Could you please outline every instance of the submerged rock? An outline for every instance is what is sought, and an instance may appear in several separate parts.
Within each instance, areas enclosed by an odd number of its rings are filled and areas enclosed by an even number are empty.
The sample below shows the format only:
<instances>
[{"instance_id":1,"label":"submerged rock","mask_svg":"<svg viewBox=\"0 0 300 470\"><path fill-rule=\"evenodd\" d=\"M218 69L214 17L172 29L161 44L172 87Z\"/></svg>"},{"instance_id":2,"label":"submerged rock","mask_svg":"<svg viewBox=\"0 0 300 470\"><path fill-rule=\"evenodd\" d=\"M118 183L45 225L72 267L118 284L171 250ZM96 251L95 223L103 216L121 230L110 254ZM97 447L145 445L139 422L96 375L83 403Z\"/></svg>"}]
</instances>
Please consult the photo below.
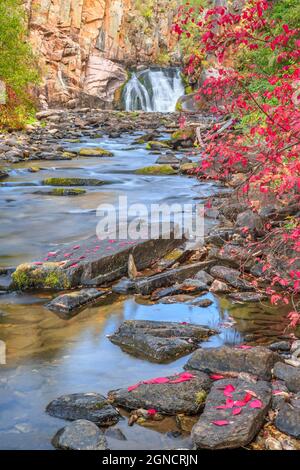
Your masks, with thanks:
<instances>
[{"instance_id":1,"label":"submerged rock","mask_svg":"<svg viewBox=\"0 0 300 470\"><path fill-rule=\"evenodd\" d=\"M216 332L206 327L192 324L141 320L131 320L124 322L114 334L109 337L110 341L118 345L123 349L132 354L143 357L156 362L166 362L174 360L195 350L198 346L199 341L204 340Z\"/></svg>"},{"instance_id":2,"label":"submerged rock","mask_svg":"<svg viewBox=\"0 0 300 470\"><path fill-rule=\"evenodd\" d=\"M116 410L107 400L105 397L97 393L74 393L76 394L65 395L58 398L49 403L45 411L52 416L63 419L73 421L82 419L90 421L100 426L109 426L117 423L120 417L119 413Z\"/></svg>"},{"instance_id":3,"label":"submerged rock","mask_svg":"<svg viewBox=\"0 0 300 470\"><path fill-rule=\"evenodd\" d=\"M118 405L130 410L135 410L140 408L149 409L154 409L164 414L171 415L182 413L193 415L198 413L205 401L206 395L210 388L211 382L209 378L206 374L199 372L192 372L193 377L189 380L176 383L142 383L136 388L130 391L126 388L117 390L109 391L108 396L109 400L114 404ZM167 380L176 381L181 376L175 375L166 377Z\"/></svg>"},{"instance_id":4,"label":"submerged rock","mask_svg":"<svg viewBox=\"0 0 300 470\"><path fill-rule=\"evenodd\" d=\"M158 164L177 165L181 164L180 163L180 160L173 154L167 154L160 156L156 161L155 163Z\"/></svg>"},{"instance_id":5,"label":"submerged rock","mask_svg":"<svg viewBox=\"0 0 300 470\"><path fill-rule=\"evenodd\" d=\"M87 420L81 419L73 422L58 431L52 440L52 443L55 448L63 450L107 450L108 448L106 437L100 429L95 424Z\"/></svg>"},{"instance_id":6,"label":"submerged rock","mask_svg":"<svg viewBox=\"0 0 300 470\"><path fill-rule=\"evenodd\" d=\"M250 383L240 379L226 379L218 381L214 384L207 398L204 411L199 420L192 430L192 439L197 448L214 449L229 449L242 447L250 443L259 431L263 423L271 402L271 387L266 381L259 381L256 383ZM249 389L256 394L246 404L239 407L230 406L224 409L218 409L215 407L224 406L228 397L224 396L224 390L226 386L232 386L232 391L229 399L242 403L246 394ZM256 402L256 406L251 407L251 402ZM233 414L233 409L238 409L237 414Z\"/></svg>"},{"instance_id":7,"label":"submerged rock","mask_svg":"<svg viewBox=\"0 0 300 470\"><path fill-rule=\"evenodd\" d=\"M260 302L267 299L267 295L257 292L240 292L238 293L232 293L228 295L229 298L236 302L242 302L249 303Z\"/></svg>"},{"instance_id":8,"label":"submerged rock","mask_svg":"<svg viewBox=\"0 0 300 470\"><path fill-rule=\"evenodd\" d=\"M49 191L37 191L32 194L36 194L43 195L58 196L77 196L81 195L86 194L86 190L81 189L77 188L55 188Z\"/></svg>"},{"instance_id":9,"label":"submerged rock","mask_svg":"<svg viewBox=\"0 0 300 470\"><path fill-rule=\"evenodd\" d=\"M298 406L294 399L294 403L285 403L280 407L279 411L275 420L275 426L282 432L298 439L300 439L300 399Z\"/></svg>"},{"instance_id":10,"label":"submerged rock","mask_svg":"<svg viewBox=\"0 0 300 470\"><path fill-rule=\"evenodd\" d=\"M197 349L184 367L186 369L193 369L208 372L218 373L229 372L234 372L239 373L243 372L251 374L263 380L271 380L271 372L274 365L279 359L279 355L264 347L252 347L248 349L232 348L225 346L222 347L206 349Z\"/></svg>"},{"instance_id":11,"label":"submerged rock","mask_svg":"<svg viewBox=\"0 0 300 470\"><path fill-rule=\"evenodd\" d=\"M149 150L160 150L162 148L170 148L170 147L167 142L159 141L148 141L148 143L146 145L146 149Z\"/></svg>"},{"instance_id":12,"label":"submerged rock","mask_svg":"<svg viewBox=\"0 0 300 470\"><path fill-rule=\"evenodd\" d=\"M279 379L284 381L287 387L290 391L295 393L300 392L300 367L294 367L290 365L280 362L279 362L275 364L273 373L275 377Z\"/></svg>"},{"instance_id":13,"label":"submerged rock","mask_svg":"<svg viewBox=\"0 0 300 470\"><path fill-rule=\"evenodd\" d=\"M3 179L8 177L9 176L7 172L3 170L0 170L0 179Z\"/></svg>"},{"instance_id":14,"label":"submerged rock","mask_svg":"<svg viewBox=\"0 0 300 470\"><path fill-rule=\"evenodd\" d=\"M61 295L52 300L50 303L46 304L46 307L50 310L57 313L64 314L64 316L71 318L80 308L98 300L99 298L104 296L108 292L104 291L100 291L96 289L92 288L90 289L86 289Z\"/></svg>"}]
</instances>

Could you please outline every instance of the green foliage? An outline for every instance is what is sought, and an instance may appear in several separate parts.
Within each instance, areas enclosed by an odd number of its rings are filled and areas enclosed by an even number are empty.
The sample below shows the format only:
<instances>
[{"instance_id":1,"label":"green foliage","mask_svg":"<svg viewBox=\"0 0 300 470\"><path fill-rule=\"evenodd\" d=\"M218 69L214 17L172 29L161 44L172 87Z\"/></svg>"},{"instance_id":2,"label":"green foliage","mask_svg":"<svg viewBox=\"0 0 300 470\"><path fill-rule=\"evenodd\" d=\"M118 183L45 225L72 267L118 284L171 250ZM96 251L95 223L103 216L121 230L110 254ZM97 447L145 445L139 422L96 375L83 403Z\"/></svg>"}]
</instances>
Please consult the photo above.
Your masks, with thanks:
<instances>
[{"instance_id":1,"label":"green foliage","mask_svg":"<svg viewBox=\"0 0 300 470\"><path fill-rule=\"evenodd\" d=\"M34 57L26 36L26 23L25 13L22 0L1 0L0 5L0 78L5 84L7 89L6 104L1 106L0 115L0 127L10 126L11 127L19 127L26 122L33 116L34 108L33 101L28 92L29 85L38 83L39 76Z\"/></svg>"}]
</instances>

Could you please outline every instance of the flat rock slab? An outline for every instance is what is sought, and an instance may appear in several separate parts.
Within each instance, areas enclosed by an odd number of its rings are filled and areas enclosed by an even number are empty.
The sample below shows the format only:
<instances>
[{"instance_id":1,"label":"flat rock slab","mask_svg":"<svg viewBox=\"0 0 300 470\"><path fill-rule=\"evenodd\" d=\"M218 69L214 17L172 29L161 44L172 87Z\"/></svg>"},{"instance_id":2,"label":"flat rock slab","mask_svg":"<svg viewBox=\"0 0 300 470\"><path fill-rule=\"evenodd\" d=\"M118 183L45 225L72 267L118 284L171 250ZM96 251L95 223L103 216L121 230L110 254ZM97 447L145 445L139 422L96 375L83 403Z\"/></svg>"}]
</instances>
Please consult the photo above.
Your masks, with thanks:
<instances>
[{"instance_id":1,"label":"flat rock slab","mask_svg":"<svg viewBox=\"0 0 300 470\"><path fill-rule=\"evenodd\" d=\"M106 438L101 430L93 422L81 419L73 422L58 431L52 440L52 443L55 448L63 450L107 450L108 448Z\"/></svg>"},{"instance_id":2,"label":"flat rock slab","mask_svg":"<svg viewBox=\"0 0 300 470\"><path fill-rule=\"evenodd\" d=\"M152 361L161 363L172 361L191 352L197 348L200 341L204 340L217 332L207 327L193 324L139 320L131 320L124 322L114 334L109 337L110 341L119 346L126 351L136 356L144 357Z\"/></svg>"},{"instance_id":3,"label":"flat rock slab","mask_svg":"<svg viewBox=\"0 0 300 470\"><path fill-rule=\"evenodd\" d=\"M127 388L111 391L109 392L108 397L114 405L118 405L130 410L133 410L141 408L146 409L154 409L164 414L171 415L182 413L190 415L197 414L202 407L211 385L211 380L206 374L199 372L192 372L194 377L188 381L177 383L159 383L149 384L141 383L138 387L131 391ZM178 375L167 376L167 379L172 380L178 379Z\"/></svg>"},{"instance_id":4,"label":"flat rock slab","mask_svg":"<svg viewBox=\"0 0 300 470\"><path fill-rule=\"evenodd\" d=\"M76 314L82 307L86 306L91 303L96 302L100 298L104 296L107 292L102 290L102 291L92 288L90 289L86 289L61 295L52 300L50 303L46 304L46 307L50 310L61 315L65 318L65 317L70 318Z\"/></svg>"},{"instance_id":5,"label":"flat rock slab","mask_svg":"<svg viewBox=\"0 0 300 470\"><path fill-rule=\"evenodd\" d=\"M283 403L279 410L279 411L275 420L275 426L282 432L298 439L300 439L300 399L298 406L294 406L290 403Z\"/></svg>"},{"instance_id":6,"label":"flat rock slab","mask_svg":"<svg viewBox=\"0 0 300 470\"><path fill-rule=\"evenodd\" d=\"M230 294L229 293L228 297L235 302L250 303L260 302L267 299L267 296L261 293L255 292L238 292Z\"/></svg>"},{"instance_id":7,"label":"flat rock slab","mask_svg":"<svg viewBox=\"0 0 300 470\"><path fill-rule=\"evenodd\" d=\"M262 426L270 405L271 399L271 385L264 381L259 381L255 383L251 383L240 379L226 379L215 382L207 398L203 414L200 417L198 422L194 427L192 431L192 439L197 448L212 449L227 449L238 448L246 445L252 441ZM215 408L225 404L228 397L224 396L224 388L229 385L233 385L234 390L231 394L230 399L234 401L243 401L248 390L257 394L248 403L241 407L234 406L233 408L220 409ZM252 408L250 403L256 400L260 400L260 408ZM241 410L239 414L233 415L234 408Z\"/></svg>"},{"instance_id":8,"label":"flat rock slab","mask_svg":"<svg viewBox=\"0 0 300 470\"><path fill-rule=\"evenodd\" d=\"M215 373L232 372L240 373L242 372L251 374L263 380L271 380L271 372L274 365L280 358L278 354L271 351L267 348L263 347L252 347L248 349L233 348L224 346L219 348L199 349L195 352L185 366L186 369L193 369L202 371Z\"/></svg>"},{"instance_id":9,"label":"flat rock slab","mask_svg":"<svg viewBox=\"0 0 300 470\"><path fill-rule=\"evenodd\" d=\"M300 391L300 367L294 367L290 365L280 362L279 362L275 364L273 373L275 377L279 379L284 381L288 389L292 392L296 393Z\"/></svg>"},{"instance_id":10,"label":"flat rock slab","mask_svg":"<svg viewBox=\"0 0 300 470\"><path fill-rule=\"evenodd\" d=\"M171 234L171 239L137 240L100 240L96 237L92 237L75 245L68 245L62 250L45 254L45 258L36 262L19 265L13 276L13 282L14 288L21 290L40 289L65 290L79 286L94 287L116 280L127 274L129 254L133 256L137 269L141 271L181 244L182 240L174 238Z\"/></svg>"},{"instance_id":11,"label":"flat rock slab","mask_svg":"<svg viewBox=\"0 0 300 470\"><path fill-rule=\"evenodd\" d=\"M97 393L77 393L75 394L65 395L58 398L49 403L46 409L47 413L54 417L72 421L79 420L87 420L92 422L99 426L109 426L117 423L120 417L119 413L115 409L107 400L105 397Z\"/></svg>"},{"instance_id":12,"label":"flat rock slab","mask_svg":"<svg viewBox=\"0 0 300 470\"><path fill-rule=\"evenodd\" d=\"M229 284L233 288L245 291L253 291L254 287L248 282L240 278L241 273L237 270L233 269L223 266L213 266L210 271L210 273L213 277L225 282Z\"/></svg>"},{"instance_id":13,"label":"flat rock slab","mask_svg":"<svg viewBox=\"0 0 300 470\"><path fill-rule=\"evenodd\" d=\"M143 278L136 281L135 285L135 289L137 293L144 295L148 295L157 289L171 286L175 283L181 283L187 279L194 276L197 272L213 265L215 261L205 261L203 262L195 263L166 271L147 278Z\"/></svg>"}]
</instances>

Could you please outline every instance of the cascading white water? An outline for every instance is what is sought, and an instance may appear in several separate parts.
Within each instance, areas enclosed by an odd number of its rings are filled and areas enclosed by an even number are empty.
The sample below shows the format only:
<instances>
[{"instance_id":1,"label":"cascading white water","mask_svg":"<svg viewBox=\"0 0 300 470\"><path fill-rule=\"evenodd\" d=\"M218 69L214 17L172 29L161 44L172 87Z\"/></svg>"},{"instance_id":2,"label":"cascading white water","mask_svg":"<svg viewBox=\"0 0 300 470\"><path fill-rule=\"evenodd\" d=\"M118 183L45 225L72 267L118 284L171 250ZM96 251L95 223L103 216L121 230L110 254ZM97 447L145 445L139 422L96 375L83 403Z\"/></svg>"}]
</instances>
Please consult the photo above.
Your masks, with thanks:
<instances>
[{"instance_id":1,"label":"cascading white water","mask_svg":"<svg viewBox=\"0 0 300 470\"><path fill-rule=\"evenodd\" d=\"M180 74L180 70L176 68L168 69L147 69L137 73L133 73L131 78L126 85L124 89L123 96L124 105L126 111L131 111L142 110L148 112L175 112L176 104L180 96L184 95L184 86Z\"/></svg>"}]
</instances>

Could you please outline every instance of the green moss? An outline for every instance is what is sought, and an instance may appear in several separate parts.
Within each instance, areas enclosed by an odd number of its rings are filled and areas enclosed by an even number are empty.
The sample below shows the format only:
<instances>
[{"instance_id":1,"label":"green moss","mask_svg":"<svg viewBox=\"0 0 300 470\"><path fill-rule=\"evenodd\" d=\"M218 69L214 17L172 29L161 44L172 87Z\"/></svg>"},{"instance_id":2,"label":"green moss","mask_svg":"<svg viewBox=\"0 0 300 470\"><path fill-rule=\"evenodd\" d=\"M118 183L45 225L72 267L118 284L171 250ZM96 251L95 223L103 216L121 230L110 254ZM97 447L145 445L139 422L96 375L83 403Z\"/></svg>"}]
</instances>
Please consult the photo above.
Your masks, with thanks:
<instances>
[{"instance_id":1,"label":"green moss","mask_svg":"<svg viewBox=\"0 0 300 470\"><path fill-rule=\"evenodd\" d=\"M179 100L178 100L175 107L176 111L181 112L183 111L182 104L183 103Z\"/></svg>"},{"instance_id":2,"label":"green moss","mask_svg":"<svg viewBox=\"0 0 300 470\"><path fill-rule=\"evenodd\" d=\"M70 152L66 151L64 151L62 155L65 159L70 159L74 158L74 154Z\"/></svg>"},{"instance_id":3,"label":"green moss","mask_svg":"<svg viewBox=\"0 0 300 470\"><path fill-rule=\"evenodd\" d=\"M154 166L149 166L142 168L138 169L135 173L141 175L172 175L177 174L177 170L173 169L171 165L152 165Z\"/></svg>"},{"instance_id":4,"label":"green moss","mask_svg":"<svg viewBox=\"0 0 300 470\"><path fill-rule=\"evenodd\" d=\"M82 189L73 188L73 189L58 188L54 188L50 193L51 195L58 196L76 196L86 194L86 190Z\"/></svg>"},{"instance_id":5,"label":"green moss","mask_svg":"<svg viewBox=\"0 0 300 470\"><path fill-rule=\"evenodd\" d=\"M205 403L206 397L207 397L207 393L205 391L201 390L202 391L197 392L195 396L195 400L197 405L203 405L201 404Z\"/></svg>"},{"instance_id":6,"label":"green moss","mask_svg":"<svg viewBox=\"0 0 300 470\"><path fill-rule=\"evenodd\" d=\"M79 155L84 156L105 156L112 157L113 155L113 153L109 151L99 147L95 148L81 148L79 152Z\"/></svg>"},{"instance_id":7,"label":"green moss","mask_svg":"<svg viewBox=\"0 0 300 470\"><path fill-rule=\"evenodd\" d=\"M28 290L30 287L31 282L28 276L25 272L16 270L12 275L13 284L15 285L17 289L22 290Z\"/></svg>"},{"instance_id":8,"label":"green moss","mask_svg":"<svg viewBox=\"0 0 300 470\"><path fill-rule=\"evenodd\" d=\"M146 149L149 150L161 148L170 148L168 144L169 143L158 141L149 141L146 146Z\"/></svg>"},{"instance_id":9,"label":"green moss","mask_svg":"<svg viewBox=\"0 0 300 470\"><path fill-rule=\"evenodd\" d=\"M189 139L194 140L195 138L195 132L193 128L188 128L184 129L181 129L175 132L171 135L171 139L176 141L180 140L178 141L191 140Z\"/></svg>"},{"instance_id":10,"label":"green moss","mask_svg":"<svg viewBox=\"0 0 300 470\"><path fill-rule=\"evenodd\" d=\"M60 288L61 284L61 280L57 274L58 273L52 272L45 278L44 285L49 288L54 289Z\"/></svg>"},{"instance_id":11,"label":"green moss","mask_svg":"<svg viewBox=\"0 0 300 470\"><path fill-rule=\"evenodd\" d=\"M181 165L180 166L180 172L184 174L198 167L199 165L195 162L191 162L193 163L185 163Z\"/></svg>"},{"instance_id":12,"label":"green moss","mask_svg":"<svg viewBox=\"0 0 300 470\"><path fill-rule=\"evenodd\" d=\"M44 185L51 186L97 186L102 185L105 183L103 181L95 179L72 178L56 178L52 177L54 178L48 178L42 181L43 186Z\"/></svg>"},{"instance_id":13,"label":"green moss","mask_svg":"<svg viewBox=\"0 0 300 470\"><path fill-rule=\"evenodd\" d=\"M75 138L73 139L65 139L66 142L73 143L80 143L80 139L79 138Z\"/></svg>"},{"instance_id":14,"label":"green moss","mask_svg":"<svg viewBox=\"0 0 300 470\"><path fill-rule=\"evenodd\" d=\"M19 266L12 276L14 287L23 291L37 289L46 289L61 290L70 288L70 283L66 275L57 263L45 263L41 266L37 266L30 264L24 264Z\"/></svg>"}]
</instances>

